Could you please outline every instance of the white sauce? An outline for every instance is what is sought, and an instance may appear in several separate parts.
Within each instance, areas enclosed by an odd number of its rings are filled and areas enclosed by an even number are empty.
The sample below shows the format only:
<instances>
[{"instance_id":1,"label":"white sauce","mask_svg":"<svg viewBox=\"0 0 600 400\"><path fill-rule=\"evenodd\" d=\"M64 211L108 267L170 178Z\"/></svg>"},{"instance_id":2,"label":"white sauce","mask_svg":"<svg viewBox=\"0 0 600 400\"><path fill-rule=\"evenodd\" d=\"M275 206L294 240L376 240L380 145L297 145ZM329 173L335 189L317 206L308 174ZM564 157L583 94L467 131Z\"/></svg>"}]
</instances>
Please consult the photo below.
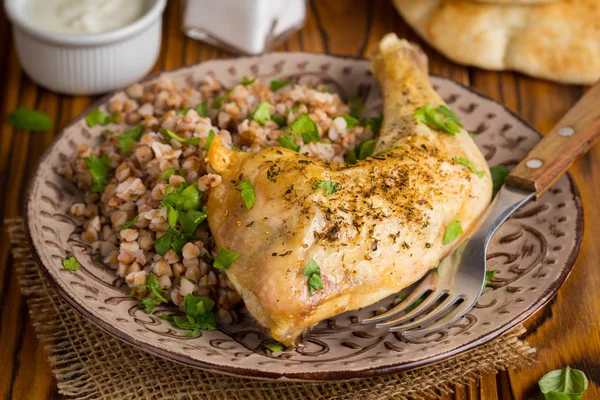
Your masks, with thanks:
<instances>
[{"instance_id":1,"label":"white sauce","mask_svg":"<svg viewBox=\"0 0 600 400\"><path fill-rule=\"evenodd\" d=\"M144 14L146 2L145 0L30 0L28 5L27 14L32 23L37 27L41 29L63 33L78 34L99 33L117 29L130 24Z\"/></svg>"}]
</instances>

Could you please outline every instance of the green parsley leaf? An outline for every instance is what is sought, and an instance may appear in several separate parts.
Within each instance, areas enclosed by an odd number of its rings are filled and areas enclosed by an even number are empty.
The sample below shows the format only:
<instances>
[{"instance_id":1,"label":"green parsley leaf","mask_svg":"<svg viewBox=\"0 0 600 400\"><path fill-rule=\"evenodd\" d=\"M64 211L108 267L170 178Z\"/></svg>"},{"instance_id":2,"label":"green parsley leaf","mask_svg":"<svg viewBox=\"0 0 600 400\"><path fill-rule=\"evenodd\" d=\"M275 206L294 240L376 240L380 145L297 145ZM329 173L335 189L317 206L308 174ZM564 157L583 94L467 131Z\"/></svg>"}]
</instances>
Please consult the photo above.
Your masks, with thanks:
<instances>
[{"instance_id":1,"label":"green parsley leaf","mask_svg":"<svg viewBox=\"0 0 600 400\"><path fill-rule=\"evenodd\" d=\"M163 129L159 132L163 135L171 139L173 139L181 143L188 145L198 145L201 139L200 137L183 138L177 135L173 132L167 129Z\"/></svg>"},{"instance_id":2,"label":"green parsley leaf","mask_svg":"<svg viewBox=\"0 0 600 400\"><path fill-rule=\"evenodd\" d=\"M181 255L182 251L183 248L188 241L184 236L177 236L177 238L172 242L171 242L170 246L177 254Z\"/></svg>"},{"instance_id":3,"label":"green parsley leaf","mask_svg":"<svg viewBox=\"0 0 600 400\"><path fill-rule=\"evenodd\" d=\"M145 308L146 313L151 314L157 304L157 300L155 298L149 297L144 297L140 302L140 304L144 306Z\"/></svg>"},{"instance_id":4,"label":"green parsley leaf","mask_svg":"<svg viewBox=\"0 0 600 400\"><path fill-rule=\"evenodd\" d=\"M271 90L274 91L278 90L292 83L290 82L292 81L286 80L273 79L270 84Z\"/></svg>"},{"instance_id":5,"label":"green parsley leaf","mask_svg":"<svg viewBox=\"0 0 600 400\"><path fill-rule=\"evenodd\" d=\"M269 103L263 100L255 110L251 116L251 119L256 121L262 125L266 122L266 121L271 119L269 108Z\"/></svg>"},{"instance_id":6,"label":"green parsley leaf","mask_svg":"<svg viewBox=\"0 0 600 400\"><path fill-rule=\"evenodd\" d=\"M39 111L22 107L20 107L10 113L8 117L9 123L18 129L39 132L43 132L52 129L53 125L53 119L48 115Z\"/></svg>"},{"instance_id":7,"label":"green parsley leaf","mask_svg":"<svg viewBox=\"0 0 600 400\"><path fill-rule=\"evenodd\" d=\"M218 250L218 254L214 260L213 266L218 269L227 270L235 261L239 256L238 254L232 251L222 248Z\"/></svg>"},{"instance_id":8,"label":"green parsley leaf","mask_svg":"<svg viewBox=\"0 0 600 400\"><path fill-rule=\"evenodd\" d=\"M208 115L208 107L207 103L203 102L197 105L196 110L196 111L200 117L207 117Z\"/></svg>"},{"instance_id":9,"label":"green parsley leaf","mask_svg":"<svg viewBox=\"0 0 600 400\"><path fill-rule=\"evenodd\" d=\"M263 346L268 349L273 353L276 353L281 351L285 349L284 345L278 342L267 342L269 343L264 343Z\"/></svg>"},{"instance_id":10,"label":"green parsley leaf","mask_svg":"<svg viewBox=\"0 0 600 400\"><path fill-rule=\"evenodd\" d=\"M510 171L507 167L502 165L498 165L490 168L490 171L493 183L493 193L496 194L500 189L504 183L505 179L509 175Z\"/></svg>"},{"instance_id":11,"label":"green parsley leaf","mask_svg":"<svg viewBox=\"0 0 600 400\"><path fill-rule=\"evenodd\" d=\"M65 270L72 271L76 271L79 269L80 265L74 256L70 256L62 260L62 265Z\"/></svg>"},{"instance_id":12,"label":"green parsley leaf","mask_svg":"<svg viewBox=\"0 0 600 400\"><path fill-rule=\"evenodd\" d=\"M120 232L126 229L128 229L136 223L139 219L139 215L136 215L132 220L128 221L121 226L118 230Z\"/></svg>"},{"instance_id":13,"label":"green parsley leaf","mask_svg":"<svg viewBox=\"0 0 600 400\"><path fill-rule=\"evenodd\" d=\"M443 245L446 245L454 241L459 236L463 233L460 222L456 220L450 223L446 229L446 231L443 238Z\"/></svg>"},{"instance_id":14,"label":"green parsley leaf","mask_svg":"<svg viewBox=\"0 0 600 400\"><path fill-rule=\"evenodd\" d=\"M103 111L99 109L95 109L85 116L85 120L89 128L98 125L104 126L109 124L115 122L119 114L114 114L110 116Z\"/></svg>"},{"instance_id":15,"label":"green parsley leaf","mask_svg":"<svg viewBox=\"0 0 600 400\"><path fill-rule=\"evenodd\" d=\"M177 210L169 203L164 201L160 203L164 204L163 205L167 210L167 219L169 226L174 227L177 221L178 217Z\"/></svg>"},{"instance_id":16,"label":"green parsley leaf","mask_svg":"<svg viewBox=\"0 0 600 400\"><path fill-rule=\"evenodd\" d=\"M181 329L188 329L192 331L187 336L193 336L197 334L200 329L205 330L216 330L216 319L214 311L213 313L214 303L211 299L201 297L197 297L191 294L187 294L184 298L184 305L186 313L186 319L183 319L176 316L171 317L164 314L161 317L166 320L170 321L177 327Z\"/></svg>"},{"instance_id":17,"label":"green parsley leaf","mask_svg":"<svg viewBox=\"0 0 600 400\"><path fill-rule=\"evenodd\" d=\"M211 129L209 133L204 147L205 151L209 151L213 141L216 137L216 136L215 132Z\"/></svg>"},{"instance_id":18,"label":"green parsley leaf","mask_svg":"<svg viewBox=\"0 0 600 400\"><path fill-rule=\"evenodd\" d=\"M491 280L496 275L497 271L498 270L488 270L490 271L486 271L484 287L488 285L488 284Z\"/></svg>"},{"instance_id":19,"label":"green parsley leaf","mask_svg":"<svg viewBox=\"0 0 600 400\"><path fill-rule=\"evenodd\" d=\"M296 144L294 135L281 135L277 138L279 142L282 147L290 149L294 151L299 152L299 151L301 147L300 145Z\"/></svg>"},{"instance_id":20,"label":"green parsley leaf","mask_svg":"<svg viewBox=\"0 0 600 400\"><path fill-rule=\"evenodd\" d=\"M110 163L108 156L104 155L99 158L95 153L90 157L84 158L84 161L90 172L92 180L92 186L90 190L93 193L102 193L106 186L106 180L108 173L107 167Z\"/></svg>"},{"instance_id":21,"label":"green parsley leaf","mask_svg":"<svg viewBox=\"0 0 600 400\"><path fill-rule=\"evenodd\" d=\"M317 124L305 113L299 117L291 124L289 128L295 133L300 135L305 143L315 142L319 142L320 139Z\"/></svg>"},{"instance_id":22,"label":"green parsley leaf","mask_svg":"<svg viewBox=\"0 0 600 400\"><path fill-rule=\"evenodd\" d=\"M364 126L371 126L372 132L376 133L380 131L383 120L382 116L378 117L372 117L366 118L361 121L361 125Z\"/></svg>"},{"instance_id":23,"label":"green parsley leaf","mask_svg":"<svg viewBox=\"0 0 600 400\"><path fill-rule=\"evenodd\" d=\"M201 206L201 194L196 185L196 184L188 186L182 185L174 191L171 186L168 186L166 192L163 202L171 205L178 211L182 211L199 210Z\"/></svg>"},{"instance_id":24,"label":"green parsley leaf","mask_svg":"<svg viewBox=\"0 0 600 400\"><path fill-rule=\"evenodd\" d=\"M426 296L427 295L422 295L422 296L417 299L417 300L404 310L406 314L414 310L415 309L425 300Z\"/></svg>"},{"instance_id":25,"label":"green parsley leaf","mask_svg":"<svg viewBox=\"0 0 600 400\"><path fill-rule=\"evenodd\" d=\"M445 106L441 105L436 108L433 107L431 103L427 103L426 105L417 109L414 114L415 119L434 129L448 133L452 135L455 135L460 132L462 125L456 115L450 109Z\"/></svg>"},{"instance_id":26,"label":"green parsley leaf","mask_svg":"<svg viewBox=\"0 0 600 400\"><path fill-rule=\"evenodd\" d=\"M320 91L324 93L330 93L330 90L328 86L326 85L322 85Z\"/></svg>"},{"instance_id":27,"label":"green parsley leaf","mask_svg":"<svg viewBox=\"0 0 600 400\"><path fill-rule=\"evenodd\" d=\"M321 280L321 271L319 266L312 258L305 266L303 273L304 275L309 277L308 281L309 291L309 296L313 296L315 291L319 290L323 290L324 288L323 284Z\"/></svg>"},{"instance_id":28,"label":"green parsley leaf","mask_svg":"<svg viewBox=\"0 0 600 400\"><path fill-rule=\"evenodd\" d=\"M320 189L325 188L326 190L326 195L330 195L334 193L339 190L339 188L340 184L338 182L330 181L320 181L315 186L314 184L313 189Z\"/></svg>"},{"instance_id":29,"label":"green parsley leaf","mask_svg":"<svg viewBox=\"0 0 600 400\"><path fill-rule=\"evenodd\" d=\"M276 115L271 115L271 120L275 121L279 127L282 127L286 126L287 122L286 118L282 116Z\"/></svg>"},{"instance_id":30,"label":"green parsley leaf","mask_svg":"<svg viewBox=\"0 0 600 400\"><path fill-rule=\"evenodd\" d=\"M167 290L163 289L160 284L157 276L153 274L149 274L145 285L149 291L153 294L158 301L167 303L167 301L165 297L167 293Z\"/></svg>"},{"instance_id":31,"label":"green parsley leaf","mask_svg":"<svg viewBox=\"0 0 600 400\"><path fill-rule=\"evenodd\" d=\"M348 102L350 109L350 114L355 117L360 117L360 116L363 112L365 107L364 106L362 99L359 95L355 95L351 97L350 98Z\"/></svg>"},{"instance_id":32,"label":"green parsley leaf","mask_svg":"<svg viewBox=\"0 0 600 400\"><path fill-rule=\"evenodd\" d=\"M538 383L540 389L546 400L580 400L582 397L588 386L588 379L582 371L576 369L572 369L568 366L560 370L551 371L543 376Z\"/></svg>"},{"instance_id":33,"label":"green parsley leaf","mask_svg":"<svg viewBox=\"0 0 600 400\"><path fill-rule=\"evenodd\" d=\"M154 248L157 253L162 256L163 256L169 251L171 243L172 238L172 234L170 232L166 232L159 238L155 240L154 244Z\"/></svg>"},{"instance_id":34,"label":"green parsley leaf","mask_svg":"<svg viewBox=\"0 0 600 400\"><path fill-rule=\"evenodd\" d=\"M163 180L168 181L171 176L175 174L175 172L174 168L169 168L163 171L161 176Z\"/></svg>"},{"instance_id":35,"label":"green parsley leaf","mask_svg":"<svg viewBox=\"0 0 600 400\"><path fill-rule=\"evenodd\" d=\"M175 115L176 114L177 115L185 116L190 109L191 108L188 107L184 108L180 110L176 111Z\"/></svg>"},{"instance_id":36,"label":"green parsley leaf","mask_svg":"<svg viewBox=\"0 0 600 400\"><path fill-rule=\"evenodd\" d=\"M192 210L187 212L178 212L178 219L181 226L182 231L187 234L194 234L198 226L207 218L206 207L204 207L203 211Z\"/></svg>"},{"instance_id":37,"label":"green parsley leaf","mask_svg":"<svg viewBox=\"0 0 600 400\"><path fill-rule=\"evenodd\" d=\"M243 200L247 209L250 210L253 206L255 202L256 198L255 192L253 186L249 180L246 180L239 182L238 187L240 189Z\"/></svg>"},{"instance_id":38,"label":"green parsley leaf","mask_svg":"<svg viewBox=\"0 0 600 400\"><path fill-rule=\"evenodd\" d=\"M357 118L347 115L339 115L346 121L347 125L347 128L351 128L357 125L359 122Z\"/></svg>"},{"instance_id":39,"label":"green parsley leaf","mask_svg":"<svg viewBox=\"0 0 600 400\"><path fill-rule=\"evenodd\" d=\"M456 163L461 164L466 166L471 172L475 173L478 177L482 178L485 174L484 171L479 171L477 170L475 165L472 161L462 157L461 157L456 156L451 159Z\"/></svg>"},{"instance_id":40,"label":"green parsley leaf","mask_svg":"<svg viewBox=\"0 0 600 400\"><path fill-rule=\"evenodd\" d=\"M230 91L225 94L226 95L220 96L214 100L212 104L212 108L219 109L220 109L224 101L226 101L229 97L231 93L231 91Z\"/></svg>"},{"instance_id":41,"label":"green parsley leaf","mask_svg":"<svg viewBox=\"0 0 600 400\"><path fill-rule=\"evenodd\" d=\"M246 86L250 85L256 81L256 78L253 78L251 79L245 76L244 76L240 84L244 86Z\"/></svg>"},{"instance_id":42,"label":"green parsley leaf","mask_svg":"<svg viewBox=\"0 0 600 400\"><path fill-rule=\"evenodd\" d=\"M373 155L374 150L377 143L377 138L370 138L372 139L367 139L361 142L353 149L347 151L344 157L346 162L349 164L355 164L359 160L363 160Z\"/></svg>"},{"instance_id":43,"label":"green parsley leaf","mask_svg":"<svg viewBox=\"0 0 600 400\"><path fill-rule=\"evenodd\" d=\"M132 147L134 143L138 140L144 129L141 125L137 125L124 131L121 135L117 136L122 154L126 154L131 152Z\"/></svg>"},{"instance_id":44,"label":"green parsley leaf","mask_svg":"<svg viewBox=\"0 0 600 400\"><path fill-rule=\"evenodd\" d=\"M295 113L299 111L301 106L305 104L303 103L301 103L286 111L287 114L291 113Z\"/></svg>"},{"instance_id":45,"label":"green parsley leaf","mask_svg":"<svg viewBox=\"0 0 600 400\"><path fill-rule=\"evenodd\" d=\"M350 149L348 150L347 150L344 156L344 159L346 163L350 164L354 164L357 162L358 158L356 151L356 149Z\"/></svg>"}]
</instances>

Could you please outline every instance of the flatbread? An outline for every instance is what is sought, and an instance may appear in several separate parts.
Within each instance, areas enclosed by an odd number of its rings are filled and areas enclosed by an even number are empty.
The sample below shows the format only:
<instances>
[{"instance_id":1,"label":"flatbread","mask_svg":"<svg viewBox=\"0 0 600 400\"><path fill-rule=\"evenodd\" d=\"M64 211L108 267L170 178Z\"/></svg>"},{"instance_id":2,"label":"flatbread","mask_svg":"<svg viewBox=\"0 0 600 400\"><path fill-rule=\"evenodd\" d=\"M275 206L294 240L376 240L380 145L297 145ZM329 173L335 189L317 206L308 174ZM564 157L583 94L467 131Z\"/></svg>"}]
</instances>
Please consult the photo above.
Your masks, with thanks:
<instances>
[{"instance_id":1,"label":"flatbread","mask_svg":"<svg viewBox=\"0 0 600 400\"><path fill-rule=\"evenodd\" d=\"M533 76L566 83L591 84L600 79L600 0L565 0L548 4L532 5L507 5L487 4L463 0L393 0L396 7L406 20L426 41L455 62L493 70L516 70Z\"/></svg>"}]
</instances>

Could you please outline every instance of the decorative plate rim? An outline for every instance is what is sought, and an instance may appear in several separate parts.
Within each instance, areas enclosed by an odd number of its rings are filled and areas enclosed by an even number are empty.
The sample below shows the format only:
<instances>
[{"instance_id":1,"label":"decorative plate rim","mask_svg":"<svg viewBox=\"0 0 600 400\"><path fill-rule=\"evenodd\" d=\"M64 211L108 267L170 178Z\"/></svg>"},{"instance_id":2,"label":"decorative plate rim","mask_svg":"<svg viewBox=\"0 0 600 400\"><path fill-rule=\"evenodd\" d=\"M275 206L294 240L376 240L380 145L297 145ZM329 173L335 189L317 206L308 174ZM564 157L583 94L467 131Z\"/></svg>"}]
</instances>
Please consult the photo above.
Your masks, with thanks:
<instances>
[{"instance_id":1,"label":"decorative plate rim","mask_svg":"<svg viewBox=\"0 0 600 400\"><path fill-rule=\"evenodd\" d=\"M188 366L212 372L248 378L272 380L297 381L330 381L365 378L396 373L438 363L473 349L498 337L525 320L549 302L563 285L573 269L582 247L584 226L584 211L578 186L570 173L566 172L574 197L574 201L578 209L573 250L568 256L562 271L558 277L540 297L535 303L502 326L487 334L478 337L456 348L429 358L415 361L410 361L356 370L341 370L322 372L268 372L242 366L238 367L201 361L192 357L172 352L149 343L144 342L98 318L85 308L55 281L42 261L31 235L29 210L33 195L34 184L39 173L41 164L48 158L66 131L85 117L89 111L106 103L110 98L124 89L122 88L107 93L89 106L58 132L34 166L34 173L30 176L26 187L24 220L26 229L26 237L35 260L58 294L81 315L103 331L112 335L121 340L153 355ZM309 54L344 60L369 61L363 57L327 54L312 52L272 52L261 56L246 56L227 58L215 58L202 62L152 74L137 82L142 84L155 79L166 73L171 73L186 69L191 69L207 61L258 60L267 55L280 55ZM531 124L501 103L471 87L447 77L431 73L430 76L453 83L483 99L497 104L512 117L531 130L542 136Z\"/></svg>"}]
</instances>

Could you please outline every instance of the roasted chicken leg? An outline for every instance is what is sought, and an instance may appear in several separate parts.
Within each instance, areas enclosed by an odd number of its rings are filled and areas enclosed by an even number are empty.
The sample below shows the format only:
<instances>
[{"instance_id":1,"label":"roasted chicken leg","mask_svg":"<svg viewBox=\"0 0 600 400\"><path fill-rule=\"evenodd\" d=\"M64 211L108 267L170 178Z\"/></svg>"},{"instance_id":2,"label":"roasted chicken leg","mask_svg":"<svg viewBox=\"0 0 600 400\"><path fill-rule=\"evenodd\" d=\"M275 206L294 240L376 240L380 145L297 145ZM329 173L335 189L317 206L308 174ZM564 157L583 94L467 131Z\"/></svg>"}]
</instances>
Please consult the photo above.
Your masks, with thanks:
<instances>
[{"instance_id":1,"label":"roasted chicken leg","mask_svg":"<svg viewBox=\"0 0 600 400\"><path fill-rule=\"evenodd\" d=\"M320 321L346 311L359 309L397 292L418 280L452 249L452 244L442 244L448 225L457 220L465 233L474 226L490 202L493 183L485 160L464 128L454 135L434 129L415 118L415 111L429 102L435 107L444 103L428 81L426 59L418 48L390 33L380 42L372 59L372 68L384 92L384 121L374 155L353 165L333 163L307 157L285 148L268 148L256 153L233 152L227 149L215 139L207 156L213 168L223 176L223 182L209 193L208 222L217 247L236 252L240 256L227 271L227 275L243 299L248 309L260 324L270 329L273 338L292 347L303 332ZM310 290L304 270L312 259L320 268L322 290ZM238 188L239 180L250 180L257 198L254 206L248 211ZM339 183L338 191L329 194L317 184L322 181ZM470 168L456 161L456 157L471 162Z\"/></svg>"}]
</instances>

